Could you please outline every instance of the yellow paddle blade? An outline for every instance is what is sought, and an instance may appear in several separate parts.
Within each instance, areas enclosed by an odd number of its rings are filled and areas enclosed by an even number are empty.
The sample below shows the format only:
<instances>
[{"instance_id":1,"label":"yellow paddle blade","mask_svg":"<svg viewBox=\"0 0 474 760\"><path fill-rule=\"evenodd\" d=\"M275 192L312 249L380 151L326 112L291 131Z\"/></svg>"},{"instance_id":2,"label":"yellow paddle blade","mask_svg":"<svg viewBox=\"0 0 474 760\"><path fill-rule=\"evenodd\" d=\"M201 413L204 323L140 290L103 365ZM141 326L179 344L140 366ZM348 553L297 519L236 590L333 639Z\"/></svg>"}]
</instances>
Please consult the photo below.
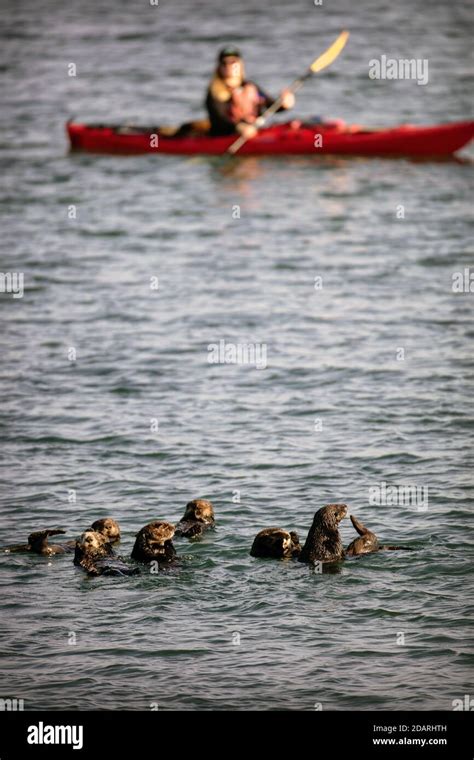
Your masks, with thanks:
<instances>
[{"instance_id":1,"label":"yellow paddle blade","mask_svg":"<svg viewBox=\"0 0 474 760\"><path fill-rule=\"evenodd\" d=\"M329 48L311 64L310 68L313 73L318 72L330 65L339 55L346 44L349 36L349 31L343 31Z\"/></svg>"}]
</instances>

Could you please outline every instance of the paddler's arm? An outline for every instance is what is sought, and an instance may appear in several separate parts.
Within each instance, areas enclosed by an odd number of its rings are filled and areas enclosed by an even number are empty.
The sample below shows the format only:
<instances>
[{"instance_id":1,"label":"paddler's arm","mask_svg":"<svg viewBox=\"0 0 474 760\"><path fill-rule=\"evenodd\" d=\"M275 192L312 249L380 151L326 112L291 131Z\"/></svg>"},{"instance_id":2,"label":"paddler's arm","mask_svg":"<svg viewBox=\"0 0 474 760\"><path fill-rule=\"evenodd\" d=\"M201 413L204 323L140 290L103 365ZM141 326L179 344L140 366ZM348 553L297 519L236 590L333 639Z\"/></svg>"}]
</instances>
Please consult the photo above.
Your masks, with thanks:
<instances>
[{"instance_id":1,"label":"paddler's arm","mask_svg":"<svg viewBox=\"0 0 474 760\"><path fill-rule=\"evenodd\" d=\"M293 108L295 104L295 98L294 93L286 89L281 92L282 104L276 113ZM257 88L262 99L262 111L272 106L276 99L272 98L259 87L257 85Z\"/></svg>"}]
</instances>

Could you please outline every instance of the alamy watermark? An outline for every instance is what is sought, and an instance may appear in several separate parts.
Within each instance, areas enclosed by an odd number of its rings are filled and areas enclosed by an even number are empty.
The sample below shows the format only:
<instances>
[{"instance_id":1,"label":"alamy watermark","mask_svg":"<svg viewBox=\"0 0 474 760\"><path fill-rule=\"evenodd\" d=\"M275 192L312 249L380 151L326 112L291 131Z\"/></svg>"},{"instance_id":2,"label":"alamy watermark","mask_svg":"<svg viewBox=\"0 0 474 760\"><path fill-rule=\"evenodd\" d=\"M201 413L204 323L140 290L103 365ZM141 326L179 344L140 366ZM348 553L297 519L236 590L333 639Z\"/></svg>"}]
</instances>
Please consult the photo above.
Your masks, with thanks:
<instances>
[{"instance_id":1,"label":"alamy watermark","mask_svg":"<svg viewBox=\"0 0 474 760\"><path fill-rule=\"evenodd\" d=\"M24 698L0 698L0 711L24 711Z\"/></svg>"},{"instance_id":2,"label":"alamy watermark","mask_svg":"<svg viewBox=\"0 0 474 760\"><path fill-rule=\"evenodd\" d=\"M373 506L396 506L394 505L416 508L418 512L427 511L428 507L428 487L411 484L404 484L390 485L383 481L381 483L374 486L369 487L369 503Z\"/></svg>"},{"instance_id":3,"label":"alamy watermark","mask_svg":"<svg viewBox=\"0 0 474 760\"><path fill-rule=\"evenodd\" d=\"M41 721L37 724L33 724L28 727L27 743L31 745L59 745L72 745L72 750L81 750L83 747L83 725L48 725Z\"/></svg>"},{"instance_id":4,"label":"alamy watermark","mask_svg":"<svg viewBox=\"0 0 474 760\"><path fill-rule=\"evenodd\" d=\"M416 80L417 85L427 85L429 78L429 64L428 59L399 59L389 58L385 55L381 55L380 59L371 59L369 62L369 79L387 79L391 80L398 79L409 79Z\"/></svg>"},{"instance_id":5,"label":"alamy watermark","mask_svg":"<svg viewBox=\"0 0 474 760\"><path fill-rule=\"evenodd\" d=\"M0 272L0 293L6 293L13 294L13 298L22 298L24 294L24 273L20 272L5 272L7 273Z\"/></svg>"},{"instance_id":6,"label":"alamy watermark","mask_svg":"<svg viewBox=\"0 0 474 760\"><path fill-rule=\"evenodd\" d=\"M465 694L463 698L457 698L452 700L452 707L453 711L474 711L474 699L469 695Z\"/></svg>"},{"instance_id":7,"label":"alamy watermark","mask_svg":"<svg viewBox=\"0 0 474 760\"><path fill-rule=\"evenodd\" d=\"M474 293L474 270L472 270L468 267L465 267L463 271L454 272L452 275L452 292L457 293Z\"/></svg>"},{"instance_id":8,"label":"alamy watermark","mask_svg":"<svg viewBox=\"0 0 474 760\"><path fill-rule=\"evenodd\" d=\"M255 366L258 370L267 368L267 345L264 343L230 343L222 339L217 343L209 344L207 348L208 352L208 363L215 364L246 364Z\"/></svg>"}]
</instances>

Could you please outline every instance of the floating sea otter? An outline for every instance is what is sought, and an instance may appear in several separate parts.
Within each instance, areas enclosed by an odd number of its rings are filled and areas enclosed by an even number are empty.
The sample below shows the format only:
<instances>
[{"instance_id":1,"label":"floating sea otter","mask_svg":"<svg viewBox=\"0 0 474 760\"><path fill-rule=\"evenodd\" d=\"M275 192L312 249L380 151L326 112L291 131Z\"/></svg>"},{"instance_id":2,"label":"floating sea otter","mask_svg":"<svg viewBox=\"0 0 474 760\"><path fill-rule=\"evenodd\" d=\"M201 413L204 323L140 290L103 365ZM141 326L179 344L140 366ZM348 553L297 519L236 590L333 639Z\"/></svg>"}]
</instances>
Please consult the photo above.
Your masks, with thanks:
<instances>
[{"instance_id":1,"label":"floating sea otter","mask_svg":"<svg viewBox=\"0 0 474 760\"><path fill-rule=\"evenodd\" d=\"M76 543L74 560L74 564L79 566L86 570L89 575L97 576L100 575L133 575L139 573L138 568L131 568L120 558L115 556L110 542L105 538L103 534L93 530L86 530Z\"/></svg>"},{"instance_id":2,"label":"floating sea otter","mask_svg":"<svg viewBox=\"0 0 474 760\"><path fill-rule=\"evenodd\" d=\"M346 556L357 556L382 550L411 550L411 548L391 545L380 545L379 541L376 535L368 529L352 514L350 518L353 525L359 535L359 538L354 539L349 545L345 551Z\"/></svg>"},{"instance_id":3,"label":"floating sea otter","mask_svg":"<svg viewBox=\"0 0 474 760\"><path fill-rule=\"evenodd\" d=\"M190 538L195 538L200 537L207 529L215 527L215 520L213 507L210 501L202 499L197 499L189 502L186 506L184 515L181 521L176 525L175 535Z\"/></svg>"},{"instance_id":4,"label":"floating sea otter","mask_svg":"<svg viewBox=\"0 0 474 760\"><path fill-rule=\"evenodd\" d=\"M92 523L89 530L91 530L101 534L106 542L112 545L118 543L121 538L120 528L118 522L112 518L108 517L106 518L101 518ZM64 546L69 550L75 550L77 541L68 541Z\"/></svg>"},{"instance_id":5,"label":"floating sea otter","mask_svg":"<svg viewBox=\"0 0 474 760\"><path fill-rule=\"evenodd\" d=\"M344 504L329 504L317 511L315 515L305 543L301 552L298 558L300 562L312 563L317 562L335 562L344 558L344 550L339 533L338 526L341 520L345 518L347 514L347 506Z\"/></svg>"},{"instance_id":6,"label":"floating sea otter","mask_svg":"<svg viewBox=\"0 0 474 760\"><path fill-rule=\"evenodd\" d=\"M250 554L256 557L265 557L282 558L295 557L301 562L313 563L317 561L326 562L334 562L344 558L344 549L339 535L338 524L347 514L347 506L343 504L330 504L320 509L315 515L305 543L302 550L297 533L278 528L268 528L259 532L253 542Z\"/></svg>"},{"instance_id":7,"label":"floating sea otter","mask_svg":"<svg viewBox=\"0 0 474 760\"><path fill-rule=\"evenodd\" d=\"M255 557L288 558L300 556L301 548L297 532L289 532L281 528L267 528L259 532L256 536L251 547L250 554Z\"/></svg>"},{"instance_id":8,"label":"floating sea otter","mask_svg":"<svg viewBox=\"0 0 474 760\"><path fill-rule=\"evenodd\" d=\"M1 551L8 553L30 552L46 556L50 556L54 554L64 554L68 549L61 545L48 543L48 537L61 534L65 534L66 531L61 529L46 529L33 532L27 537L28 544L13 545L2 548Z\"/></svg>"},{"instance_id":9,"label":"floating sea otter","mask_svg":"<svg viewBox=\"0 0 474 760\"><path fill-rule=\"evenodd\" d=\"M175 526L170 523L162 521L155 521L145 526L138 532L132 552L131 557L136 560L144 563L148 563L154 561L160 564L164 564L172 562L176 557L176 552L172 541L175 531Z\"/></svg>"},{"instance_id":10,"label":"floating sea otter","mask_svg":"<svg viewBox=\"0 0 474 760\"><path fill-rule=\"evenodd\" d=\"M30 533L27 544L14 545L5 547L0 550L6 553L10 553L31 552L43 555L62 554L66 552L74 551L76 547L76 540L68 541L62 544L49 544L47 540L49 536L63 534L67 531L60 529L47 529ZM111 517L98 519L92 524L91 529L101 534L108 543L113 544L120 540L120 528L118 523Z\"/></svg>"}]
</instances>

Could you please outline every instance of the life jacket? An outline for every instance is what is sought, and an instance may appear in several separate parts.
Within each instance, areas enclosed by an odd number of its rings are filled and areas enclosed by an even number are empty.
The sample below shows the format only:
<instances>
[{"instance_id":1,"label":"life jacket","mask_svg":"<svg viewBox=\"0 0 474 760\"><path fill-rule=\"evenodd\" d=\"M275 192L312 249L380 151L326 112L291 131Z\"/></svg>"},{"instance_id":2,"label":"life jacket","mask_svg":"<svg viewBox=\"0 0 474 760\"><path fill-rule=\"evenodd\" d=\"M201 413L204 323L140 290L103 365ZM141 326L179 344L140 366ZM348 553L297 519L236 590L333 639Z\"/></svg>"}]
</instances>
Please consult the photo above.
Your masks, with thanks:
<instances>
[{"instance_id":1,"label":"life jacket","mask_svg":"<svg viewBox=\"0 0 474 760\"><path fill-rule=\"evenodd\" d=\"M244 82L243 85L232 90L228 107L229 117L234 123L244 121L248 123L253 123L259 115L261 101L261 97L257 88L252 82Z\"/></svg>"},{"instance_id":2,"label":"life jacket","mask_svg":"<svg viewBox=\"0 0 474 760\"><path fill-rule=\"evenodd\" d=\"M262 97L256 85L249 81L245 81L239 86L231 90L220 77L215 76L211 83L209 92L212 98L219 102L226 104L227 115L230 120L235 124L241 121L245 121L249 123L253 123L259 115L260 106L262 102Z\"/></svg>"}]
</instances>

